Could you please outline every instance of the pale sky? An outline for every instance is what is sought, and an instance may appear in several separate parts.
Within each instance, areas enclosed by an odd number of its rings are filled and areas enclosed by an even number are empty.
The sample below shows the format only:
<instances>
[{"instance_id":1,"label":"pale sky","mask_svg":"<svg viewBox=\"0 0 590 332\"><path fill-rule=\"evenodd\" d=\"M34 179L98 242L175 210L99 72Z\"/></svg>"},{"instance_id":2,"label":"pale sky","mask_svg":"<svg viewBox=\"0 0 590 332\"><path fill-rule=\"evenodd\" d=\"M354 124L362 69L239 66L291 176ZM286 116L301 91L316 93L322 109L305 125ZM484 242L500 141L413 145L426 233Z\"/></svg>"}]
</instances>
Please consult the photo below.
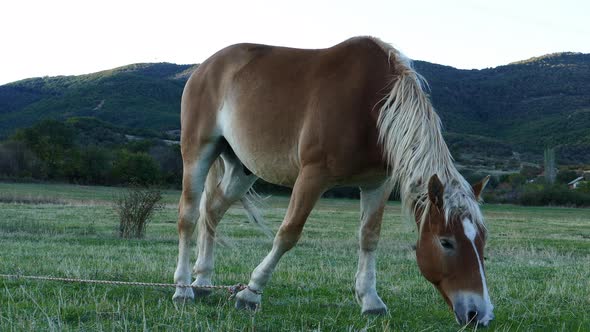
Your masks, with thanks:
<instances>
[{"instance_id":1,"label":"pale sky","mask_svg":"<svg viewBox=\"0 0 590 332\"><path fill-rule=\"evenodd\" d=\"M549 53L567 51L590 53L590 1L586 0L499 0L381 1L359 0L322 1L318 0L264 1L249 0L239 1L186 1L176 0L156 1L104 0L100 1L34 0L3 0L0 4L0 84L31 77L90 73L139 62L199 63L218 50L233 43L252 42L307 48L324 48L356 35L374 35L392 44L411 58L467 69L492 67Z\"/></svg>"}]
</instances>

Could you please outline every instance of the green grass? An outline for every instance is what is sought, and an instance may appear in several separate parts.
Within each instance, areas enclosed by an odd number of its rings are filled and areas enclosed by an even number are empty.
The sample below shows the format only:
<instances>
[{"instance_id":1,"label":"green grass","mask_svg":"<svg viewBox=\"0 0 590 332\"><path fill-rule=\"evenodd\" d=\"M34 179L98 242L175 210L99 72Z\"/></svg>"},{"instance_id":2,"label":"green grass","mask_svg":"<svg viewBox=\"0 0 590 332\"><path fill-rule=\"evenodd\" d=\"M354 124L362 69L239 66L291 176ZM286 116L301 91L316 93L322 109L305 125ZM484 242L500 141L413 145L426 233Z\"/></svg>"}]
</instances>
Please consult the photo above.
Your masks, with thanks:
<instances>
[{"instance_id":1,"label":"green grass","mask_svg":"<svg viewBox=\"0 0 590 332\"><path fill-rule=\"evenodd\" d=\"M362 317L353 295L353 283L357 258L358 200L322 200L310 218L299 245L284 257L265 292L261 312L255 314L235 310L223 291L195 303L177 307L171 300L173 289L74 284L0 279L0 331L47 330L160 330L183 331L195 330L318 331L456 331L460 329L440 295L419 273L411 247L417 237L413 225L400 220L399 204L393 203L387 207L378 259L378 290L391 311L385 317ZM123 240L116 236L116 216L108 204L118 188L36 184L4 184L0 185L0 195L25 196L56 199L56 204L0 203L0 273L90 278L128 281L171 282L177 256L176 207L171 203L156 215L143 240ZM490 205L483 207L490 233L486 254L489 287L497 319L491 323L490 330L509 331L590 331L590 209L542 208ZM229 211L220 227L229 245L217 247L216 284L233 284L247 281L252 270L270 250L271 240L247 222L242 210L236 206ZM288 204L285 197L275 197L266 201L265 215L271 227L276 230ZM166 202L176 202L179 192L166 192Z\"/></svg>"},{"instance_id":2,"label":"green grass","mask_svg":"<svg viewBox=\"0 0 590 332\"><path fill-rule=\"evenodd\" d=\"M122 188L115 187L60 184L17 183L11 182L7 183L0 182L0 201L12 200L12 198L23 201L34 201L77 204L82 201L85 204L103 204L113 201L116 194L122 190ZM180 192L173 190L162 190L163 201L168 204L177 204Z\"/></svg>"}]
</instances>

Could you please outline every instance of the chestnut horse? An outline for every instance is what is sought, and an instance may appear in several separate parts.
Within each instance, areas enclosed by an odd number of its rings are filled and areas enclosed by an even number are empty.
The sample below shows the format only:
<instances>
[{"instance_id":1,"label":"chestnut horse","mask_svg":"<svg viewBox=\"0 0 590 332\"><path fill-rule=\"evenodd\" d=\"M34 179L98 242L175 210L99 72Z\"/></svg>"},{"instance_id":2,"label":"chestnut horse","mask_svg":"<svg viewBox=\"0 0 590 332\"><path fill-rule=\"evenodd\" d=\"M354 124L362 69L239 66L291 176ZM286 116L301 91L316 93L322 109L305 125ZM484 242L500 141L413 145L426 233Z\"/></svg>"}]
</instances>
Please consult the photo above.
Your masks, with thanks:
<instances>
[{"instance_id":1,"label":"chestnut horse","mask_svg":"<svg viewBox=\"0 0 590 332\"><path fill-rule=\"evenodd\" d=\"M416 254L420 271L440 292L453 311L458 322L486 325L493 319L493 308L487 290L483 257L486 233L478 200L487 179L471 187L458 172L441 134L441 123L422 87L423 80L412 68L409 60L391 46L371 37L356 37L328 49L308 50L250 44L238 44L223 49L202 63L186 83L181 102L181 147L184 169L182 194L179 205L179 257L174 279L178 285L191 285L190 240L198 222L198 257L194 266L195 286L212 284L214 239L216 227L229 206L241 199L252 212L252 206L243 198L257 179L293 188L287 213L274 239L272 250L254 270L247 288L237 294L236 307L255 309L261 302L261 295L281 257L297 243L307 218L322 193L334 186L358 186L361 191L360 246L355 288L357 299L364 313L385 313L387 308L376 291L376 253L385 203L393 189L399 190L404 208L416 221L419 231ZM177 288L173 298L178 301L194 299L192 288Z\"/></svg>"}]
</instances>

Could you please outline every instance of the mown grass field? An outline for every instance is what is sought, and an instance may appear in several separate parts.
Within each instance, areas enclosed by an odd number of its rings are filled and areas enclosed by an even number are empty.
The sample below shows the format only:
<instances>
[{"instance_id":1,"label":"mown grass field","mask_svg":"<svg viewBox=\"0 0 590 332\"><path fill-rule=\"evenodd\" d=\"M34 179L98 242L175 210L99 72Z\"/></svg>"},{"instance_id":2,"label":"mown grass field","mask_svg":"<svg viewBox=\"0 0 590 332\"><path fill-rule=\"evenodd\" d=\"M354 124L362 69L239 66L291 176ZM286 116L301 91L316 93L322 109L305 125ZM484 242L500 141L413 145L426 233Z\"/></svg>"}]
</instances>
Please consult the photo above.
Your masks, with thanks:
<instances>
[{"instance_id":1,"label":"mown grass field","mask_svg":"<svg viewBox=\"0 0 590 332\"><path fill-rule=\"evenodd\" d=\"M224 292L216 292L209 297L183 306L176 306L171 300L173 289L71 284L0 279L0 331L138 330L171 331L209 330L224 331L461 331L439 293L419 274L412 248L416 238L414 226L400 219L399 204L391 203L387 208L378 260L378 290L390 310L384 317L363 317L354 299L353 286L357 257L358 202L351 200L325 200L321 201L309 220L299 245L284 257L264 294L262 310L255 314L235 310ZM171 282L177 254L176 209L177 191L165 192L166 208L156 214L143 240L124 240L116 237L117 219L110 204L116 188L61 185L0 183L0 274L40 275L130 281ZM488 282L496 316L489 329L503 331L590 331L590 209L526 208L514 206L487 205L484 210L490 232L486 255ZM218 247L215 283L232 284L247 281L252 270L270 250L271 240L249 223L240 207L234 207L228 212L220 228L230 245ZM273 197L265 201L265 216L272 229L277 228L285 211L287 198Z\"/></svg>"}]
</instances>

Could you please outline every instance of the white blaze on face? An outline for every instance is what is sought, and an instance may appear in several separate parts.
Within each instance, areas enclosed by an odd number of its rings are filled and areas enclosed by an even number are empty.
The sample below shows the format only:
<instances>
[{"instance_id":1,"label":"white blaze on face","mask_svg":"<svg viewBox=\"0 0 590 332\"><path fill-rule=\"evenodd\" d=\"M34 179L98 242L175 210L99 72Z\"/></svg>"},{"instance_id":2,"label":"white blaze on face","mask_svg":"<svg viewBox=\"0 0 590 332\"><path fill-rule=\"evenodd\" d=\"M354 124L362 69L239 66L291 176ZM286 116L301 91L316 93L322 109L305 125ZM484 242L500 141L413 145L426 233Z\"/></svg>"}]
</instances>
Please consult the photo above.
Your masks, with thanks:
<instances>
[{"instance_id":1,"label":"white blaze on face","mask_svg":"<svg viewBox=\"0 0 590 332\"><path fill-rule=\"evenodd\" d=\"M468 219L464 219L463 222L463 224L464 232L467 238L472 242L474 242L477 234L477 232L472 222Z\"/></svg>"},{"instance_id":2,"label":"white blaze on face","mask_svg":"<svg viewBox=\"0 0 590 332\"><path fill-rule=\"evenodd\" d=\"M471 243L477 259L479 268L480 276L482 281L483 293L483 298L486 303L487 311L484 316L484 317L479 320L486 321L491 319L493 309L493 305L490 300L485 276L482 263L478 252L474 242L477 234L476 228L473 223L470 219L467 218L462 221L465 236L469 239Z\"/></svg>"}]
</instances>

